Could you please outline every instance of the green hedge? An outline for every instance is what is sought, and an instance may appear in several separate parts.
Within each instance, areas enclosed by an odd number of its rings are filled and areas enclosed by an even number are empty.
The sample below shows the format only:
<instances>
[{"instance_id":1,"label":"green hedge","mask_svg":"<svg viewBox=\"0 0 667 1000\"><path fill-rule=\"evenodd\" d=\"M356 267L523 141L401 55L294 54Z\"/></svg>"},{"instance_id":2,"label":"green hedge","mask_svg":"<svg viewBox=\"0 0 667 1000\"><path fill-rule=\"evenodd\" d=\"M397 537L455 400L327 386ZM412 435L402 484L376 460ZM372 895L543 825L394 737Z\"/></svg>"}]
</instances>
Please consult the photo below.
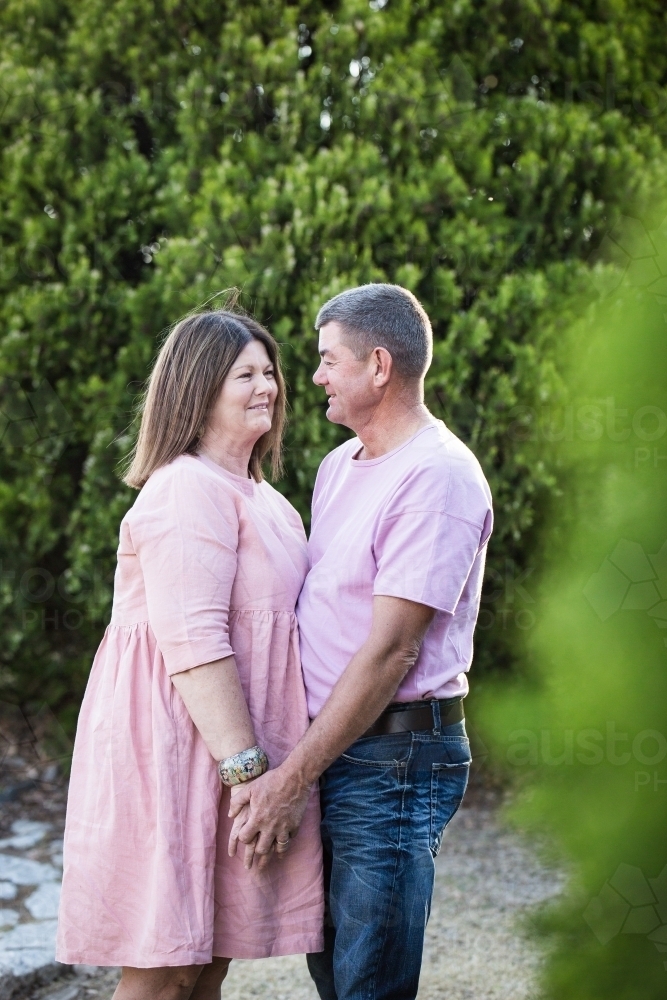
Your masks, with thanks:
<instances>
[{"instance_id":1,"label":"green hedge","mask_svg":"<svg viewBox=\"0 0 667 1000\"><path fill-rule=\"evenodd\" d=\"M651 194L666 187L664 15L658 3L563 3L382 0L321 3L106 0L12 0L2 6L0 225L0 372L3 402L0 501L3 621L0 682L6 699L44 699L71 720L109 610L118 522L132 499L113 471L130 444L133 405L162 333L175 319L234 285L243 289L243 302L281 339L291 392L292 416L287 445L287 475L278 485L306 516L317 463L346 433L324 421L321 393L311 383L316 344L313 322L319 303L342 288L371 280L394 280L415 290L432 317L437 347L427 386L430 405L475 449L491 482L498 510L484 620L478 635L478 671L509 664L517 614L533 600L521 581L542 507L557 487L552 459L527 452L533 418L558 386L551 355L592 251L622 213L650 218Z\"/></svg>"}]
</instances>

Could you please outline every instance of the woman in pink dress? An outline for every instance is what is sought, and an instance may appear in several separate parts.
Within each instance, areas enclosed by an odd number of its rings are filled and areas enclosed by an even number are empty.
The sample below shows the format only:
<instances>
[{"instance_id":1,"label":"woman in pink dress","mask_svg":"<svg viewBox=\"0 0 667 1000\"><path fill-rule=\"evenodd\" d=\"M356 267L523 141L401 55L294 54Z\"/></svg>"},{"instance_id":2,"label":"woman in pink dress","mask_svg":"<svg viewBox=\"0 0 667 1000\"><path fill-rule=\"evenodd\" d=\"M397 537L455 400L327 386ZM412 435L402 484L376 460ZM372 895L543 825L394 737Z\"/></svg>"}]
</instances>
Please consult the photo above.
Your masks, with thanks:
<instances>
[{"instance_id":1,"label":"woman in pink dress","mask_svg":"<svg viewBox=\"0 0 667 1000\"><path fill-rule=\"evenodd\" d=\"M255 958L322 950L323 902L318 800L314 789L295 840L285 831L270 856L253 865L252 844L243 856L228 856L230 794L235 784L282 763L308 726L294 607L307 570L306 538L298 512L262 478L261 461L268 454L278 471L286 394L274 339L253 319L222 310L187 317L174 328L160 352L147 391L138 442L125 482L142 490L121 523L112 617L94 661L78 722L68 804L57 956L60 963L123 966L115 1000L215 1000L232 958Z\"/></svg>"}]
</instances>

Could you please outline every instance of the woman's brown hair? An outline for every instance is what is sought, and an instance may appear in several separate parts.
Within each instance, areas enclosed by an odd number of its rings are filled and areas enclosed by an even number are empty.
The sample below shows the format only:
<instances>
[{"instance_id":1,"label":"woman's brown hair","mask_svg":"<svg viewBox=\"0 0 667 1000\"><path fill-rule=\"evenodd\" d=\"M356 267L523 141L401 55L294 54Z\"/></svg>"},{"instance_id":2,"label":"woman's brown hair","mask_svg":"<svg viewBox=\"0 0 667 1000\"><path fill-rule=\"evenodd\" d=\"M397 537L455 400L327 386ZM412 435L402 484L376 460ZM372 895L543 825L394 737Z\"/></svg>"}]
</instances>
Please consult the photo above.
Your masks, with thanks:
<instances>
[{"instance_id":1,"label":"woman's brown hair","mask_svg":"<svg viewBox=\"0 0 667 1000\"><path fill-rule=\"evenodd\" d=\"M175 326L160 349L146 387L141 406L141 421L136 445L127 459L127 467L121 479L128 485L140 489L153 472L182 454L195 454L224 381L241 351L254 339L263 344L274 368L278 392L274 407L271 429L256 442L250 458L249 471L254 481L262 481L262 463L265 457L270 456L272 478L277 478L282 471L281 452L286 410L285 385L280 366L278 345L268 331L252 318L224 309L189 315Z\"/></svg>"}]
</instances>

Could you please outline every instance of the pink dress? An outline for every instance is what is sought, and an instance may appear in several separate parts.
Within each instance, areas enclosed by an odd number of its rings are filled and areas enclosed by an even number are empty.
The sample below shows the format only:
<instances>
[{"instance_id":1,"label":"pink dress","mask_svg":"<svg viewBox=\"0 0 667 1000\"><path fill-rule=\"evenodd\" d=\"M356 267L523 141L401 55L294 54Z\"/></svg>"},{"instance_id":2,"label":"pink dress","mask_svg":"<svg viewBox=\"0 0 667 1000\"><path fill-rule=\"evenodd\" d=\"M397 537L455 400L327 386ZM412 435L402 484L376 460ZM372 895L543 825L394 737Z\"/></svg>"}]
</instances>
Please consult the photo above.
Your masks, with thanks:
<instances>
[{"instance_id":1,"label":"pink dress","mask_svg":"<svg viewBox=\"0 0 667 1000\"><path fill-rule=\"evenodd\" d=\"M266 749L272 767L282 762L309 726L300 662L295 606L307 569L306 539L298 512L270 485L231 475L204 457L183 455L153 474L122 521L111 620L95 658L79 718L72 766L64 849L64 875L58 928L57 961L72 964L154 967L205 964L217 957L255 958L322 950L323 898L318 799L314 789L303 822L284 859L273 858L265 872L244 870L241 857L227 857L229 790L222 787L214 763L169 675L234 654L258 743Z\"/></svg>"}]
</instances>

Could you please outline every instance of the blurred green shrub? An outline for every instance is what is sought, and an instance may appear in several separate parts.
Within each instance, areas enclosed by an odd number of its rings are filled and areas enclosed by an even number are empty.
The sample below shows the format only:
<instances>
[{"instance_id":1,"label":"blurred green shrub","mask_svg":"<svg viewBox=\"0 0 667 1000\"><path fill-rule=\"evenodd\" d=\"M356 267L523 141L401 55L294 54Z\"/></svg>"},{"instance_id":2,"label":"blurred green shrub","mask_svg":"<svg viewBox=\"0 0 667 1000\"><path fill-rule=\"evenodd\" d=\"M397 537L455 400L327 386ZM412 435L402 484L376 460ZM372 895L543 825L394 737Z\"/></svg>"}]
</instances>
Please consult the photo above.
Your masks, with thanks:
<instances>
[{"instance_id":1,"label":"blurred green shrub","mask_svg":"<svg viewBox=\"0 0 667 1000\"><path fill-rule=\"evenodd\" d=\"M560 391L552 357L591 254L623 214L655 224L649 194L666 188L664 12L655 3L619 2L608 8L555 1L547 10L532 2L373 0L322 3L107 0L6 0L0 11L3 39L0 67L0 366L3 436L0 445L0 545L3 628L0 686L8 699L41 698L73 717L109 608L118 522L133 498L113 474L130 443L133 404L164 329L176 319L231 285L243 288L244 302L282 341L291 390L292 416L283 489L305 516L318 461L344 434L323 419L322 397L309 381L315 362L314 316L323 299L347 286L375 279L401 282L416 291L432 316L437 342L428 385L429 403L478 453L495 492L498 519L490 561L490 585L478 634L477 670L508 665L509 642L535 598L521 581L530 569L531 533L558 479L549 454L528 451L542 412Z\"/></svg>"},{"instance_id":2,"label":"blurred green shrub","mask_svg":"<svg viewBox=\"0 0 667 1000\"><path fill-rule=\"evenodd\" d=\"M541 547L544 569L536 589L541 613L525 647L521 676L511 684L487 686L482 703L483 732L493 747L490 758L523 788L515 814L522 822L549 833L570 861L572 874L565 897L538 922L538 929L554 947L545 975L545 997L572 1000L657 1000L667 994L667 632L667 354L667 299L621 285L583 318L566 339L570 355L565 398L569 407L588 407L589 436L552 445L560 451L564 493L543 534Z\"/></svg>"}]
</instances>

